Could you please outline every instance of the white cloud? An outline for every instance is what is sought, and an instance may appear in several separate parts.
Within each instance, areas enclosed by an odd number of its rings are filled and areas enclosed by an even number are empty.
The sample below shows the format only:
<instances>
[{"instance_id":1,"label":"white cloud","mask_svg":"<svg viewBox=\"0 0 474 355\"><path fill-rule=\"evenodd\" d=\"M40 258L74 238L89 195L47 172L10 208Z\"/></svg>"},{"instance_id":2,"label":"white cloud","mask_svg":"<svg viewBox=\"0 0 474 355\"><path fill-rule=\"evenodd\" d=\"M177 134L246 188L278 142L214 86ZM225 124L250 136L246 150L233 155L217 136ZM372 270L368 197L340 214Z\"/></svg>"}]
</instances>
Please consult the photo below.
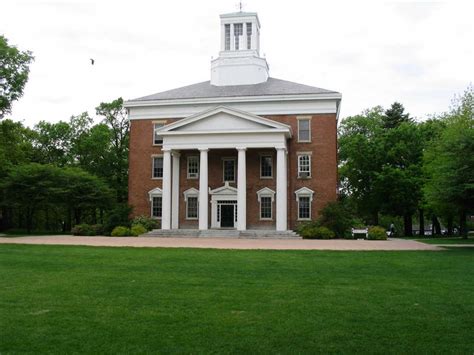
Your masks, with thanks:
<instances>
[{"instance_id":1,"label":"white cloud","mask_svg":"<svg viewBox=\"0 0 474 355\"><path fill-rule=\"evenodd\" d=\"M87 110L91 113L100 102L112 100L120 96L129 99L209 79L210 59L219 53L219 14L236 10L237 0L176 1L68 1L2 0L1 8L3 13L0 32L19 48L32 50L36 58L23 98L14 104L12 117L31 125L40 120L56 121ZM255 0L247 3L246 10L258 12L262 25L263 50L269 62L271 76L340 91L343 95L342 116L356 114L365 108L380 104L388 107L395 100L402 102L411 114L420 117L447 109L454 94L462 91L474 79L474 28L471 17L474 9L470 2L419 2L291 1ZM90 65L89 58L95 58L95 66Z\"/></svg>"}]
</instances>

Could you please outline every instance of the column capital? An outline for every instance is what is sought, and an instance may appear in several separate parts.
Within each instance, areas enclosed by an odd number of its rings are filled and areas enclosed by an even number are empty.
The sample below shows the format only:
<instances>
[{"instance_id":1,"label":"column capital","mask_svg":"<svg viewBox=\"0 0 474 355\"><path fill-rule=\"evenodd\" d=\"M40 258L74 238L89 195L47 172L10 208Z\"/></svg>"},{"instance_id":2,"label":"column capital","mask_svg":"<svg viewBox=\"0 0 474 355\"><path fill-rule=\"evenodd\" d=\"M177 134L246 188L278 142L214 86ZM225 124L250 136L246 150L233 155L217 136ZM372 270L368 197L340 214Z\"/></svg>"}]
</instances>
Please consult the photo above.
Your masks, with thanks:
<instances>
[{"instance_id":1,"label":"column capital","mask_svg":"<svg viewBox=\"0 0 474 355\"><path fill-rule=\"evenodd\" d=\"M197 149L201 152L205 152L209 151L209 148L199 148Z\"/></svg>"},{"instance_id":2,"label":"column capital","mask_svg":"<svg viewBox=\"0 0 474 355\"><path fill-rule=\"evenodd\" d=\"M171 151L171 148L168 148L162 147L161 150L163 153L169 153L167 152L171 153L172 149Z\"/></svg>"},{"instance_id":3,"label":"column capital","mask_svg":"<svg viewBox=\"0 0 474 355\"><path fill-rule=\"evenodd\" d=\"M180 151L174 150L172 150L171 153L173 157L175 157L179 158L180 156Z\"/></svg>"},{"instance_id":4,"label":"column capital","mask_svg":"<svg viewBox=\"0 0 474 355\"><path fill-rule=\"evenodd\" d=\"M278 151L281 150L286 152L287 150L287 148L285 147L276 147L274 148Z\"/></svg>"},{"instance_id":5,"label":"column capital","mask_svg":"<svg viewBox=\"0 0 474 355\"><path fill-rule=\"evenodd\" d=\"M246 151L247 149L247 147L237 147L235 148L239 151Z\"/></svg>"}]
</instances>

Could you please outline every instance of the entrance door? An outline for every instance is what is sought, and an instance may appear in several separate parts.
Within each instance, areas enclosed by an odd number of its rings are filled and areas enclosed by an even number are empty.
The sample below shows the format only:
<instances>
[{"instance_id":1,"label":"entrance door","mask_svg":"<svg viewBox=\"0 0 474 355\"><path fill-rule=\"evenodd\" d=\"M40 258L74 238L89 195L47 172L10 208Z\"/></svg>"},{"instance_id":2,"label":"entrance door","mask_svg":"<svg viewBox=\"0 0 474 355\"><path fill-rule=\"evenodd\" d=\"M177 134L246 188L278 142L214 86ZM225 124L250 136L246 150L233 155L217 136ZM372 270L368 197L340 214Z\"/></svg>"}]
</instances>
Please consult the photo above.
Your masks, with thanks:
<instances>
[{"instance_id":1,"label":"entrance door","mask_svg":"<svg viewBox=\"0 0 474 355\"><path fill-rule=\"evenodd\" d=\"M234 227L234 205L232 204L222 204L221 207L221 227L224 228Z\"/></svg>"}]
</instances>

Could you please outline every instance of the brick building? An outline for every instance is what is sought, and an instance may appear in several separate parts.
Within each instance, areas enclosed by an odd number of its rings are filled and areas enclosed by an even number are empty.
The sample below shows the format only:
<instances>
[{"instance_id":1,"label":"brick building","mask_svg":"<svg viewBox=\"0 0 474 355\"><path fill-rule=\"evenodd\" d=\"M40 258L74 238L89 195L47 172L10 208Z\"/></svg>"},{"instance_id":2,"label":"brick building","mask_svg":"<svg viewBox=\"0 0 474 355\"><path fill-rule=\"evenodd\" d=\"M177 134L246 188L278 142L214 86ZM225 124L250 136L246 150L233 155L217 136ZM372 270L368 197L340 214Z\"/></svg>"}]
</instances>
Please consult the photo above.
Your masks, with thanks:
<instances>
[{"instance_id":1,"label":"brick building","mask_svg":"<svg viewBox=\"0 0 474 355\"><path fill-rule=\"evenodd\" d=\"M294 229L299 222L314 219L325 204L336 199L337 179L337 120L341 98L341 93L269 77L269 68L265 58L260 57L260 23L256 13L238 12L221 15L221 50L218 58L211 61L211 80L128 101L125 105L129 111L130 125L129 202L135 215L150 215L161 220L162 229L185 229L234 228L238 230L257 229L275 229L279 231Z\"/></svg>"}]
</instances>

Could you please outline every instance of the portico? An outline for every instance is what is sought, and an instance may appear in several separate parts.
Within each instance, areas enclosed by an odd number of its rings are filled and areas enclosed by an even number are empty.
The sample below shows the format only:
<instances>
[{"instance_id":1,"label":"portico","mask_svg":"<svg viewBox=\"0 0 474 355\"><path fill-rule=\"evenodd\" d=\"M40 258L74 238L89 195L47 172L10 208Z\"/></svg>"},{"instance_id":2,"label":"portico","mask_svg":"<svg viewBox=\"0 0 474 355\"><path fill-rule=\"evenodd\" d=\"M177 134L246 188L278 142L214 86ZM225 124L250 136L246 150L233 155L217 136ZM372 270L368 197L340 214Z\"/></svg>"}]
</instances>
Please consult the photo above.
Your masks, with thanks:
<instances>
[{"instance_id":1,"label":"portico","mask_svg":"<svg viewBox=\"0 0 474 355\"><path fill-rule=\"evenodd\" d=\"M163 138L163 144L162 151L163 155L162 210L162 229L166 230L179 228L179 205L180 201L179 188L180 184L179 159L181 152L191 150L199 152L199 157L198 224L199 230L206 230L210 228L222 228L223 215L228 220L230 213L233 213L235 223L230 226L244 232L247 228L247 149L262 148L276 152L276 231L287 231L287 140L291 135L291 127L245 112L223 107L219 107L176 122L163 128L159 133ZM224 149L237 152L237 174L236 188L226 183L210 191L209 180L209 155L211 151ZM218 130L210 130L206 127L216 127L214 120L219 120ZM211 209L211 218L208 217Z\"/></svg>"}]
</instances>

